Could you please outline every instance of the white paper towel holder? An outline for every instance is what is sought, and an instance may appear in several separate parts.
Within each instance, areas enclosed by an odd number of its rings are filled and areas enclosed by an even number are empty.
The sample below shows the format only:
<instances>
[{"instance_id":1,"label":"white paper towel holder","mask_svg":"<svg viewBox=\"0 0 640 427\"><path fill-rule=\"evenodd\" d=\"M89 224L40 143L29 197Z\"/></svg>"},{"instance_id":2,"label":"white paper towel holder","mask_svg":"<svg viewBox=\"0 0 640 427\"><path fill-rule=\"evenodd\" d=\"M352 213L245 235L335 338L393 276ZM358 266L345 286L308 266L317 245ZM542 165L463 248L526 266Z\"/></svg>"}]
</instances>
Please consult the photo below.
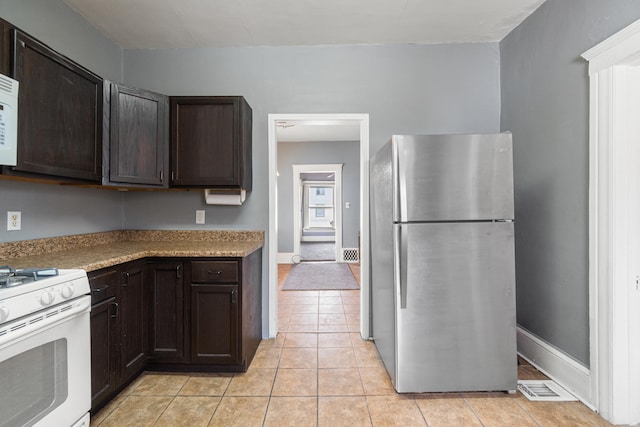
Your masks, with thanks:
<instances>
[{"instance_id":1,"label":"white paper towel holder","mask_svg":"<svg viewBox=\"0 0 640 427\"><path fill-rule=\"evenodd\" d=\"M205 189L204 192L205 200L206 204L217 205L242 205L246 198L246 190L238 189L240 190L214 189Z\"/></svg>"}]
</instances>

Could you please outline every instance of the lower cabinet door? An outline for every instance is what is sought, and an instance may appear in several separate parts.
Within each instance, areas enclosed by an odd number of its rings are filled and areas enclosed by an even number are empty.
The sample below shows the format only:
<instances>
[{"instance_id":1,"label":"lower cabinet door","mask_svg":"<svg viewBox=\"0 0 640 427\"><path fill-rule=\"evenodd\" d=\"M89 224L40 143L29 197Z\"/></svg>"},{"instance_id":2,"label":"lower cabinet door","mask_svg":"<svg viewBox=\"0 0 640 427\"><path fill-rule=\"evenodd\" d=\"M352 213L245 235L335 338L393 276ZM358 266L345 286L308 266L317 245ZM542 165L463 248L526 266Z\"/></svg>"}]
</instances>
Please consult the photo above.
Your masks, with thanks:
<instances>
[{"instance_id":1,"label":"lower cabinet door","mask_svg":"<svg viewBox=\"0 0 640 427\"><path fill-rule=\"evenodd\" d=\"M145 290L145 266L144 262L126 264L122 269L122 281L120 287L120 332L121 336L119 377L118 386L126 383L139 373L145 366L148 353L148 318L147 309L148 303Z\"/></svg>"},{"instance_id":2,"label":"lower cabinet door","mask_svg":"<svg viewBox=\"0 0 640 427\"><path fill-rule=\"evenodd\" d=\"M153 362L160 363L166 362L183 363L184 349L184 310L182 268L182 262L168 262L166 263L153 263L148 265L151 303L149 307L150 313L150 357Z\"/></svg>"},{"instance_id":3,"label":"lower cabinet door","mask_svg":"<svg viewBox=\"0 0 640 427\"><path fill-rule=\"evenodd\" d=\"M115 344L117 328L117 310L119 310L114 296L106 300L92 306L91 311L90 323L91 333L91 375L92 399L91 406L92 410L100 407L109 400L116 389L116 359L115 354L116 346Z\"/></svg>"},{"instance_id":4,"label":"lower cabinet door","mask_svg":"<svg viewBox=\"0 0 640 427\"><path fill-rule=\"evenodd\" d=\"M239 297L238 295L238 284L191 284L191 362L207 364L239 364L238 316Z\"/></svg>"}]
</instances>

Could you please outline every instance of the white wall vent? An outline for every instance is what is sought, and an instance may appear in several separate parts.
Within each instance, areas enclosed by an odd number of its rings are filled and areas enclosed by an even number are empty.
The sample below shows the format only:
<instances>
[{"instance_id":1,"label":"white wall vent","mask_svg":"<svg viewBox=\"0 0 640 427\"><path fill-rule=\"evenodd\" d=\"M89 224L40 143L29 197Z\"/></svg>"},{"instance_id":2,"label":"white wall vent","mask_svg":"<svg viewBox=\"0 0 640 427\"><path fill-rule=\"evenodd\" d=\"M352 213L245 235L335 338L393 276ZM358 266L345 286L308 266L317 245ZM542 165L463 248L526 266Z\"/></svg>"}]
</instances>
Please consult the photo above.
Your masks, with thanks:
<instances>
[{"instance_id":1,"label":"white wall vent","mask_svg":"<svg viewBox=\"0 0 640 427\"><path fill-rule=\"evenodd\" d=\"M528 400L535 401L576 401L576 398L563 388L553 381L549 380L518 380L518 389Z\"/></svg>"}]
</instances>

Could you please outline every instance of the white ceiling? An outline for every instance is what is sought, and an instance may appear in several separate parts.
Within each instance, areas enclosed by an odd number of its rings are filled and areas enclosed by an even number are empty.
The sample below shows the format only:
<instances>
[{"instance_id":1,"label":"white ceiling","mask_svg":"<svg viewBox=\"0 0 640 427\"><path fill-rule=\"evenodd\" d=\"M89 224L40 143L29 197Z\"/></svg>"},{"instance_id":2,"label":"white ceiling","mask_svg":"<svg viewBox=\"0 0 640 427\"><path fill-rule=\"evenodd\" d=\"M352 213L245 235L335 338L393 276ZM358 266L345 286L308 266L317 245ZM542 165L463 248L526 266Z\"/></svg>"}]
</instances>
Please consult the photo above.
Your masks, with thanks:
<instances>
[{"instance_id":1,"label":"white ceiling","mask_svg":"<svg viewBox=\"0 0 640 427\"><path fill-rule=\"evenodd\" d=\"M63 0L120 47L128 49L147 49L203 47L277 46L368 44L394 44L415 43L419 44L499 41L542 4L545 0L177 0Z\"/></svg>"}]
</instances>

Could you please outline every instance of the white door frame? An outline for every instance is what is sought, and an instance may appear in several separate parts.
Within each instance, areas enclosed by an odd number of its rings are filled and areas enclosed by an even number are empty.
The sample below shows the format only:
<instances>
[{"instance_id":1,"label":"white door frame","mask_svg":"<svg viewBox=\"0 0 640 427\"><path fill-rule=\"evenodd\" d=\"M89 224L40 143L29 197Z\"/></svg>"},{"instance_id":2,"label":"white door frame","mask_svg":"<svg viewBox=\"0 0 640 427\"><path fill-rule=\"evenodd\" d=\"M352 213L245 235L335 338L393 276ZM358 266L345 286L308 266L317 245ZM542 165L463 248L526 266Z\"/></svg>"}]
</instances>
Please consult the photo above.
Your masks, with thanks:
<instances>
[{"instance_id":1,"label":"white door frame","mask_svg":"<svg viewBox=\"0 0 640 427\"><path fill-rule=\"evenodd\" d=\"M640 359L640 292L637 281L640 270L638 229L640 220L640 176L638 172L640 125L640 103L637 98L640 93L640 20L581 55L589 61L590 90L589 185L589 280L590 358L591 401L603 418L615 424L640 424L640 371L638 366Z\"/></svg>"},{"instance_id":2,"label":"white door frame","mask_svg":"<svg viewBox=\"0 0 640 427\"><path fill-rule=\"evenodd\" d=\"M360 128L360 280L360 333L363 339L368 339L370 335L369 306L370 283L369 270L369 138L369 114L268 114L269 206L268 254L269 282L269 337L276 337L278 330L278 284L277 261L278 242L277 215L277 121L294 121L298 120L324 122L328 124L358 124Z\"/></svg>"},{"instance_id":3,"label":"white door frame","mask_svg":"<svg viewBox=\"0 0 640 427\"><path fill-rule=\"evenodd\" d=\"M300 177L300 173L325 172L329 172L334 173L334 210L335 232L335 240L334 244L335 250L335 259L338 263L343 261L342 256L342 174L343 164L307 164L305 165L292 165L293 169L293 224L294 230L293 234L294 242L294 256L300 255L300 245L302 224L301 223L301 208L303 205L301 197L302 193L302 189Z\"/></svg>"}]
</instances>

